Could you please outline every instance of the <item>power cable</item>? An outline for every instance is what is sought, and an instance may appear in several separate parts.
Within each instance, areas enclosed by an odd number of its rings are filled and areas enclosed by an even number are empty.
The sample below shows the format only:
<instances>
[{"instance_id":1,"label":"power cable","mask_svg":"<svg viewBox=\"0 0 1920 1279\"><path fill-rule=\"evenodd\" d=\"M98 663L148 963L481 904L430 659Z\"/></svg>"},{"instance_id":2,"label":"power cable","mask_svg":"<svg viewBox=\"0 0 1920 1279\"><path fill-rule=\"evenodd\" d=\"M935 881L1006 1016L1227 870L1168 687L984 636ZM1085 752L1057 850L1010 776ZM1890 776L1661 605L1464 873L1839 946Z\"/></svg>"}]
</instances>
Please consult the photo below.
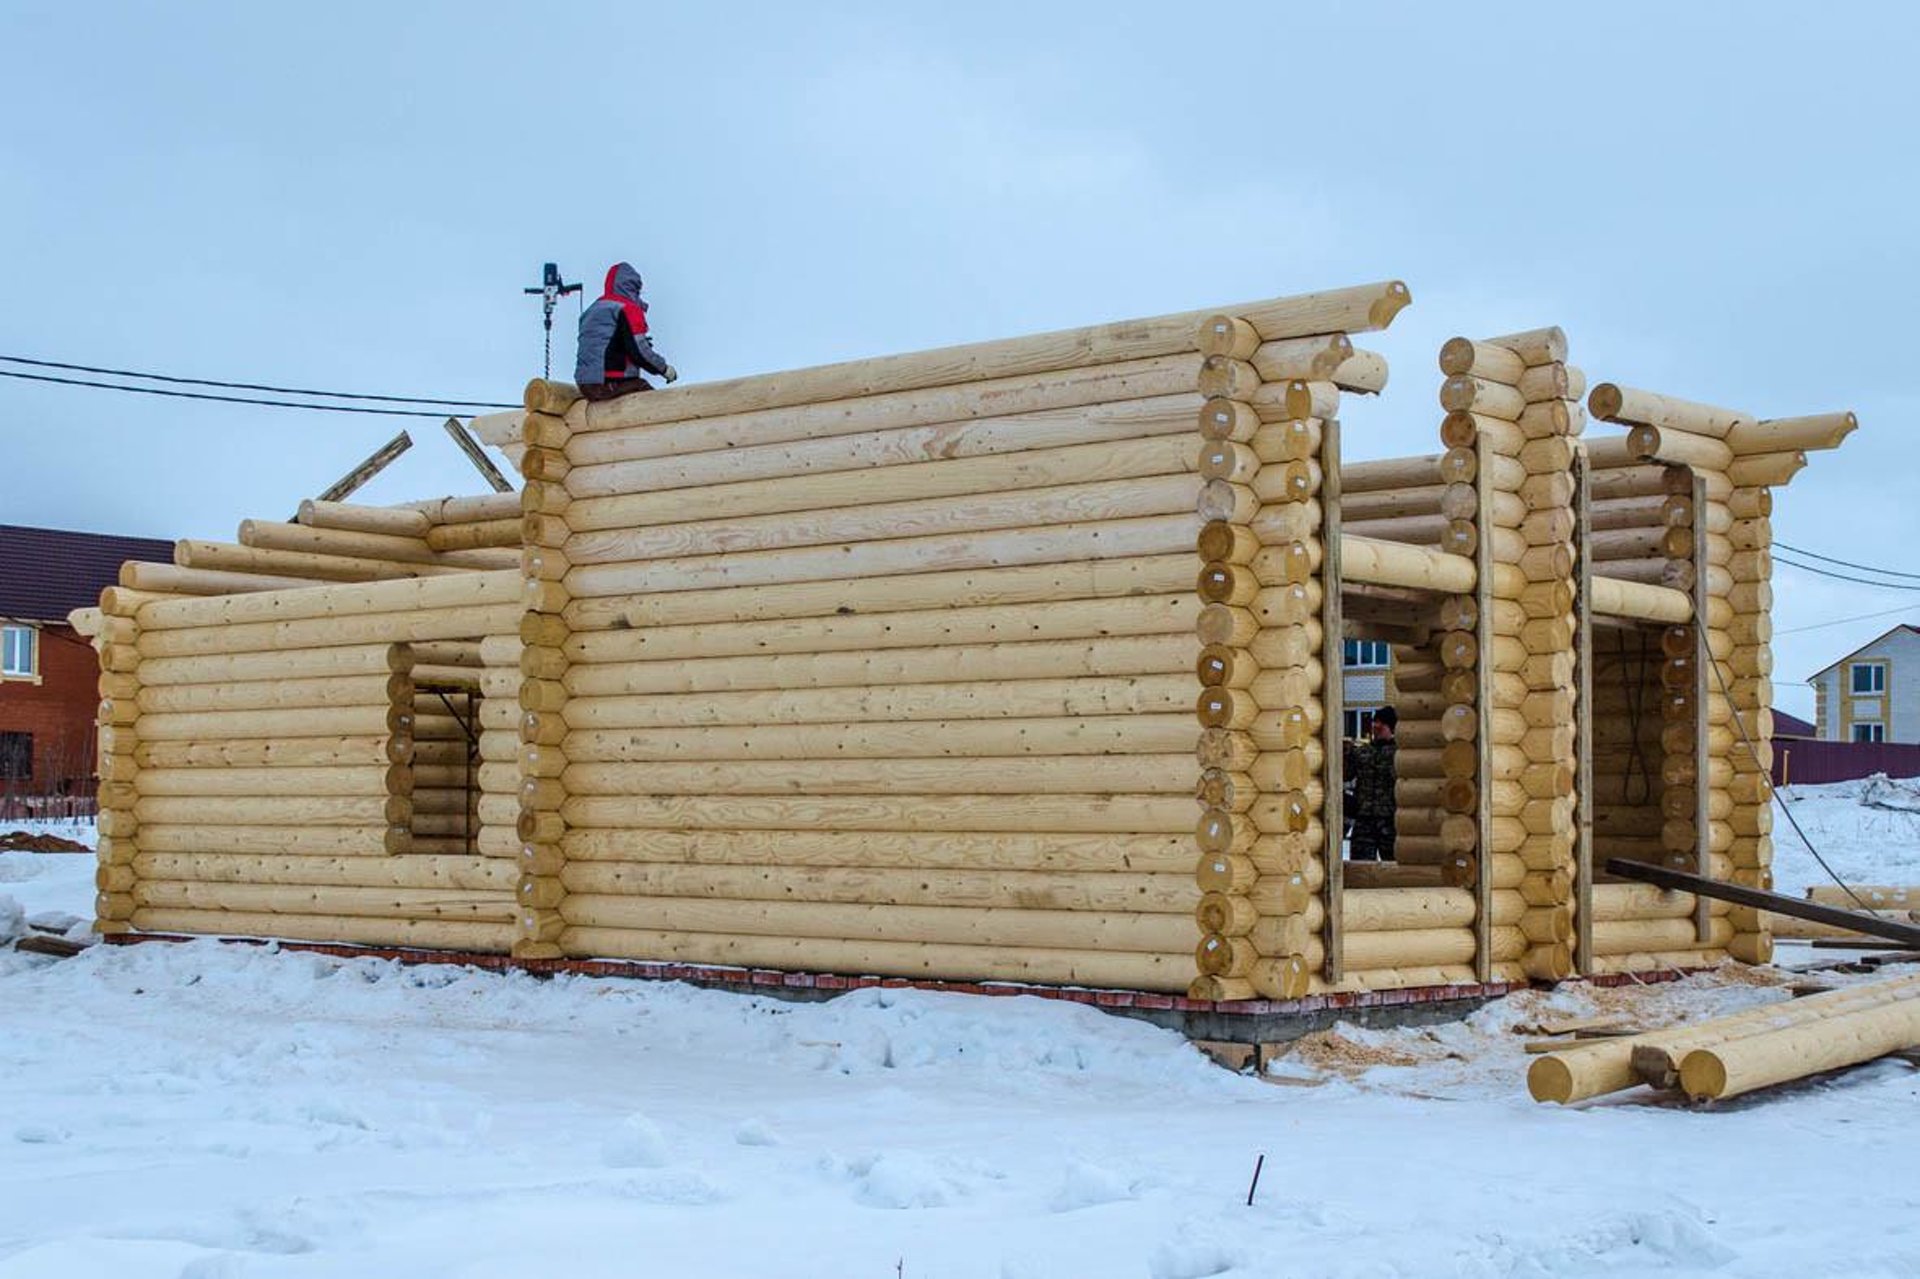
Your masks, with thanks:
<instances>
[{"instance_id":1,"label":"power cable","mask_svg":"<svg viewBox=\"0 0 1920 1279\"><path fill-rule=\"evenodd\" d=\"M1896 608L1860 615L1776 631L1776 637L1846 624L1858 621L1884 617L1912 611L1920 605L1905 605Z\"/></svg>"},{"instance_id":2,"label":"power cable","mask_svg":"<svg viewBox=\"0 0 1920 1279\"><path fill-rule=\"evenodd\" d=\"M1774 558L1777 563L1823 577L1885 589L1899 591L1920 591L1920 585L1911 585L1878 581L1868 578L1839 573L1810 564L1801 563L1790 558L1776 554Z\"/></svg>"},{"instance_id":3,"label":"power cable","mask_svg":"<svg viewBox=\"0 0 1920 1279\"><path fill-rule=\"evenodd\" d=\"M1844 567L1890 577L1895 577L1920 581L1920 574L1884 569L1852 562L1827 556L1777 541L1772 544L1777 548L1801 556Z\"/></svg>"},{"instance_id":4,"label":"power cable","mask_svg":"<svg viewBox=\"0 0 1920 1279\"><path fill-rule=\"evenodd\" d=\"M47 383L112 390L173 398L368 415L405 416L444 419L450 415L447 410L407 410L310 403L170 390L154 387L128 386L0 369L0 377Z\"/></svg>"},{"instance_id":5,"label":"power cable","mask_svg":"<svg viewBox=\"0 0 1920 1279\"><path fill-rule=\"evenodd\" d=\"M0 355L0 362L102 375L133 378L179 385L209 386L219 388L380 402L449 405L510 409L521 408L519 404L502 403L443 397L419 397L348 393L176 376Z\"/></svg>"},{"instance_id":6,"label":"power cable","mask_svg":"<svg viewBox=\"0 0 1920 1279\"><path fill-rule=\"evenodd\" d=\"M1710 663L1722 695L1732 710L1732 719L1759 775L1764 778L1770 803L1781 798L1772 781L1770 769L1764 765L1744 722L1744 717L1733 701L1725 676L1716 660ZM1781 801L1776 807L1784 815L1807 850L1826 873L1862 910L1871 912L1872 908L1828 863L1809 839L1786 803Z\"/></svg>"}]
</instances>

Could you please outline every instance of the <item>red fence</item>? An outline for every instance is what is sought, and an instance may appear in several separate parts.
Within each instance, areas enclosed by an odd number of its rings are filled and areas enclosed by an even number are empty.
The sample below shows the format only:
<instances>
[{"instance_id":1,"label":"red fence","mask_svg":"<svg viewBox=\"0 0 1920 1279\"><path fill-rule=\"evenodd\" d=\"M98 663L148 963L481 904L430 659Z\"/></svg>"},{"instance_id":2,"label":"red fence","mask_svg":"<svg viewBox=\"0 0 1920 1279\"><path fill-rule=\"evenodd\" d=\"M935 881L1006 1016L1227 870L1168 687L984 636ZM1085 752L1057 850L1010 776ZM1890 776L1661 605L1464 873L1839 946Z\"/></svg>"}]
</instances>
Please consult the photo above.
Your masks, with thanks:
<instances>
[{"instance_id":1,"label":"red fence","mask_svg":"<svg viewBox=\"0 0 1920 1279\"><path fill-rule=\"evenodd\" d=\"M1828 783L1861 779L1881 772L1894 779L1920 776L1920 745L1901 743L1876 743L1831 741L1799 738L1775 738L1772 778L1775 785Z\"/></svg>"},{"instance_id":2,"label":"red fence","mask_svg":"<svg viewBox=\"0 0 1920 1279\"><path fill-rule=\"evenodd\" d=\"M92 819L97 815L96 797L90 794L79 796L12 796L0 795L0 820L12 821L25 820L41 820L48 821Z\"/></svg>"}]
</instances>

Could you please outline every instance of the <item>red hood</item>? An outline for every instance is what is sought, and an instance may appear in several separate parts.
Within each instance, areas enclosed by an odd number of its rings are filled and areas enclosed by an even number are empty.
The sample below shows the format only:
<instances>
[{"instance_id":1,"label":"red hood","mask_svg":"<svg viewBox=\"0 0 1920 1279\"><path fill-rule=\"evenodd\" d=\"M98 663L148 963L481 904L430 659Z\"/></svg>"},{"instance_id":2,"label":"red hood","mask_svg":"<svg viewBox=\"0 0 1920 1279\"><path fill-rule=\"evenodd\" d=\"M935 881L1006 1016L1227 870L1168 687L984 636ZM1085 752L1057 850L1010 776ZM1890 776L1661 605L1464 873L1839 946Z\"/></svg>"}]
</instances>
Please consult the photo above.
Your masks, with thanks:
<instances>
[{"instance_id":1,"label":"red hood","mask_svg":"<svg viewBox=\"0 0 1920 1279\"><path fill-rule=\"evenodd\" d=\"M630 329L637 335L648 333L647 306L641 295L643 284L639 274L629 263L619 262L610 267L605 278L603 293L600 300L619 304L626 313Z\"/></svg>"}]
</instances>

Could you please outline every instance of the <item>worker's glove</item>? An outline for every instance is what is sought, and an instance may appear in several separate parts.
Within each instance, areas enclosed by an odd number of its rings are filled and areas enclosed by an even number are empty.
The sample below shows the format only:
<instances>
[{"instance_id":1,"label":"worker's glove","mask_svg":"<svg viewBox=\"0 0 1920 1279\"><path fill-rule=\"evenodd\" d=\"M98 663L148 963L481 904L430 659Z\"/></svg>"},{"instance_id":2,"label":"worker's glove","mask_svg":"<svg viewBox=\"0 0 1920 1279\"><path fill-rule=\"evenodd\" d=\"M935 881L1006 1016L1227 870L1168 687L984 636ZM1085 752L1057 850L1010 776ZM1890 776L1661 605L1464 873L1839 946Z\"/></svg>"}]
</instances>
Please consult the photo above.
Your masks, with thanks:
<instances>
[{"instance_id":1,"label":"worker's glove","mask_svg":"<svg viewBox=\"0 0 1920 1279\"><path fill-rule=\"evenodd\" d=\"M677 381L679 375L677 371L670 363L666 368L662 378L666 383L671 384Z\"/></svg>"}]
</instances>

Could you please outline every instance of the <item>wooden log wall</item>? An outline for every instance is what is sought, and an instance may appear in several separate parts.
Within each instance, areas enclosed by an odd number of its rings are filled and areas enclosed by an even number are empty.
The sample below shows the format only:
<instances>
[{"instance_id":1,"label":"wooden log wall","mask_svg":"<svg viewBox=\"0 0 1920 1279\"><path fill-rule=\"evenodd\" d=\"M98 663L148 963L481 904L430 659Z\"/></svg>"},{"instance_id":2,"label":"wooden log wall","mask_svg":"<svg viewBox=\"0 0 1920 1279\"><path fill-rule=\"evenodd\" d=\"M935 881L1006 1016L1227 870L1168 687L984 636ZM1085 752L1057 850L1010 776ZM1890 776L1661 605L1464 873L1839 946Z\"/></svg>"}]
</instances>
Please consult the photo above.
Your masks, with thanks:
<instances>
[{"instance_id":1,"label":"wooden log wall","mask_svg":"<svg viewBox=\"0 0 1920 1279\"><path fill-rule=\"evenodd\" d=\"M1556 327L1485 340L1455 339L1443 347L1442 438L1453 449L1473 449L1485 492L1486 584L1478 599L1487 624L1474 639L1484 645L1488 776L1479 873L1489 888L1517 890L1526 908L1518 922L1523 970L1534 979L1553 980L1572 975L1577 866L1574 756L1577 676L1574 661L1576 574L1572 458L1583 415L1577 401L1586 388L1579 370L1566 364L1566 336Z\"/></svg>"},{"instance_id":2,"label":"wooden log wall","mask_svg":"<svg viewBox=\"0 0 1920 1279\"><path fill-rule=\"evenodd\" d=\"M1698 855L1710 874L1761 887L1771 885L1772 809L1767 773L1771 763L1771 489L1789 482L1805 464L1807 451L1837 448L1858 424L1853 414L1844 412L1773 420L1606 382L1593 389L1590 406L1596 418L1628 427L1627 435L1595 442L1596 458L1622 476L1651 469L1660 477L1660 545L1652 550L1663 586L1691 591L1698 609L1692 691L1701 705L1697 715L1671 717L1662 736L1667 753L1658 852L1670 861ZM1698 912L1696 944L1701 955L1729 954L1748 962L1762 962L1771 955L1771 939L1763 913L1714 903ZM1668 685L1688 679L1674 664L1689 639L1676 628L1662 638ZM1672 554L1684 540L1693 547L1689 572L1676 572ZM1618 957L1622 965L1640 965L1658 954L1650 949Z\"/></svg>"},{"instance_id":3,"label":"wooden log wall","mask_svg":"<svg viewBox=\"0 0 1920 1279\"><path fill-rule=\"evenodd\" d=\"M100 785L97 821L96 928L103 935L131 931L135 906L133 891L140 851L137 778L139 769L140 719L139 695L143 684L140 669L138 607L143 597L123 587L103 592L94 640L101 664L97 726Z\"/></svg>"},{"instance_id":4,"label":"wooden log wall","mask_svg":"<svg viewBox=\"0 0 1920 1279\"><path fill-rule=\"evenodd\" d=\"M1443 737L1441 722L1448 674L1443 667L1436 640L1423 644L1394 644L1386 700L1400 715L1396 761L1396 860L1404 865L1435 867L1449 883L1464 884L1455 872L1445 871L1449 858L1447 835L1459 836L1456 823L1449 832L1448 811L1443 795L1451 761L1457 775L1461 751ZM1472 742L1466 743L1466 776L1470 782L1477 776ZM1451 610L1441 624L1460 619ZM1449 602L1473 596L1447 596Z\"/></svg>"},{"instance_id":5,"label":"wooden log wall","mask_svg":"<svg viewBox=\"0 0 1920 1279\"><path fill-rule=\"evenodd\" d=\"M544 685L527 719L560 770L522 821L540 829L562 952L967 978L994 977L1184 991L1195 975L1194 799L1229 818L1228 855L1243 858L1262 823L1294 821L1253 782L1283 763L1245 750L1256 694L1273 699L1244 636L1231 635L1214 688L1233 693L1209 769L1195 758L1194 673L1202 593L1246 615L1263 573L1308 584L1319 554L1279 527L1256 531L1256 478L1312 496L1319 484L1315 403L1344 381L1376 390L1385 368L1345 335L1385 325L1405 301L1404 286L1388 285L1237 309L1222 349L1196 351L1201 313L573 406L552 383L531 387L525 425L529 555L553 551L525 637L552 640L557 659L527 659ZM1252 920L1228 919L1224 980L1246 984ZM1196 586L1195 546L1225 536L1219 567ZM1208 401L1235 406L1225 427L1194 427ZM1277 550L1253 568L1263 534Z\"/></svg>"},{"instance_id":6,"label":"wooden log wall","mask_svg":"<svg viewBox=\"0 0 1920 1279\"><path fill-rule=\"evenodd\" d=\"M119 585L142 592L202 596L294 589L319 583L393 580L508 568L517 564L520 542L519 494L507 493L471 498L441 498L394 508L315 500L302 501L295 522L245 520L234 543L187 539L176 542L173 564L128 562L119 570Z\"/></svg>"},{"instance_id":7,"label":"wooden log wall","mask_svg":"<svg viewBox=\"0 0 1920 1279\"><path fill-rule=\"evenodd\" d=\"M1210 518L1200 532L1199 622L1200 821L1197 828L1200 943L1190 993L1203 999L1296 998L1308 992L1326 961L1327 912L1319 898L1328 881L1326 708L1320 695L1328 677L1323 489L1330 464L1337 474L1338 367L1354 353L1345 334L1317 335L1265 346L1251 322L1221 314L1201 325L1202 389L1210 393L1201 415L1200 468L1208 483L1200 507ZM1225 376L1237 361L1251 359L1255 372L1235 384Z\"/></svg>"},{"instance_id":8,"label":"wooden log wall","mask_svg":"<svg viewBox=\"0 0 1920 1279\"><path fill-rule=\"evenodd\" d=\"M101 926L836 971L1114 986L1234 999L1536 977L1608 972L1766 957L1767 921L1756 913L1592 879L1585 867L1620 853L1767 884L1771 489L1853 428L1851 414L1767 421L1610 385L1595 389L1594 414L1631 427L1624 437L1582 441L1584 383L1557 328L1444 346L1440 454L1342 464L1340 396L1381 390L1386 364L1350 337L1389 324L1407 292L1391 284L588 403L564 383L530 383L526 411L493 424L527 477L523 492L380 507L312 501L289 523L247 522L236 544L180 543L175 566L130 565L87 623L102 658ZM1341 836L1341 639L1389 640L1399 729L1399 865L1345 864Z\"/></svg>"},{"instance_id":9,"label":"wooden log wall","mask_svg":"<svg viewBox=\"0 0 1920 1279\"><path fill-rule=\"evenodd\" d=\"M521 875L517 883L518 929L512 952L518 958L552 958L564 955L563 936L568 927L567 834L571 822L565 808L569 759L583 757L568 745L571 693L565 677L570 662L564 650L573 630L566 609L572 599L569 512L572 498L567 481L573 467L567 451L575 423L584 420L585 406L572 386L537 381L528 387L520 467L526 480L521 496L525 612L519 625L521 675L516 692L520 719L519 783L514 825L521 844Z\"/></svg>"},{"instance_id":10,"label":"wooden log wall","mask_svg":"<svg viewBox=\"0 0 1920 1279\"><path fill-rule=\"evenodd\" d=\"M480 855L468 843L472 817L465 790L452 783L467 770L467 747L453 716L423 688L460 682L457 673L421 659L447 657L445 641L511 631L520 616L518 574L466 572L455 576L206 597L166 597L108 588L101 607L117 643L106 647L101 716L111 819L102 823L98 915L108 928L505 951L512 932L514 860Z\"/></svg>"}]
</instances>

